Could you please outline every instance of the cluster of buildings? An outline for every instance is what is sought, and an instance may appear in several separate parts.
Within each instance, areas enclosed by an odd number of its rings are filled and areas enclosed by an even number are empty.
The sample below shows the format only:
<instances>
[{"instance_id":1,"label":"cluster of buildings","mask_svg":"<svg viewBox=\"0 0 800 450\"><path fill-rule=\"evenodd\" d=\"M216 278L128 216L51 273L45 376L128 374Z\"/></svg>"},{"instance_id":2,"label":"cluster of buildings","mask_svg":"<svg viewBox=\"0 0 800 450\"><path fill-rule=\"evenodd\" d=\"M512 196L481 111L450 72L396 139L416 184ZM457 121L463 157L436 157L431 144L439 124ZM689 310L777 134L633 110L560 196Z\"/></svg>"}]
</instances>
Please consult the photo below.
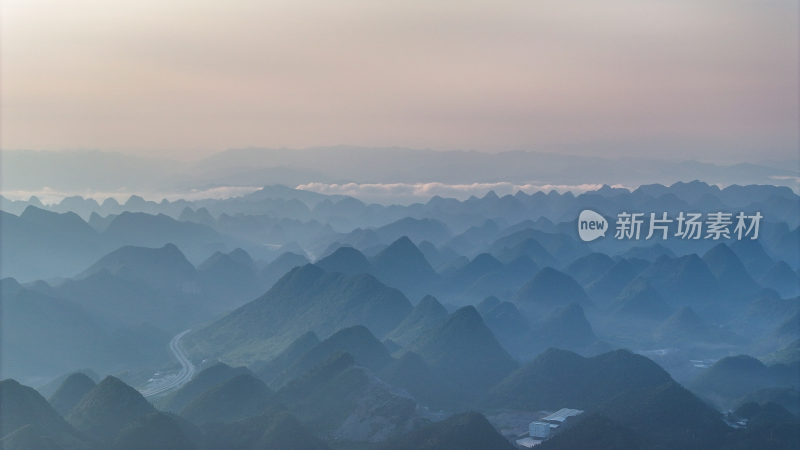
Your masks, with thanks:
<instances>
[{"instance_id":1,"label":"cluster of buildings","mask_svg":"<svg viewBox=\"0 0 800 450\"><path fill-rule=\"evenodd\" d=\"M530 423L528 429L528 435L516 440L516 444L518 448L523 449L533 448L549 438L553 432L565 422L568 418L583 414L582 410L563 408L555 412Z\"/></svg>"}]
</instances>

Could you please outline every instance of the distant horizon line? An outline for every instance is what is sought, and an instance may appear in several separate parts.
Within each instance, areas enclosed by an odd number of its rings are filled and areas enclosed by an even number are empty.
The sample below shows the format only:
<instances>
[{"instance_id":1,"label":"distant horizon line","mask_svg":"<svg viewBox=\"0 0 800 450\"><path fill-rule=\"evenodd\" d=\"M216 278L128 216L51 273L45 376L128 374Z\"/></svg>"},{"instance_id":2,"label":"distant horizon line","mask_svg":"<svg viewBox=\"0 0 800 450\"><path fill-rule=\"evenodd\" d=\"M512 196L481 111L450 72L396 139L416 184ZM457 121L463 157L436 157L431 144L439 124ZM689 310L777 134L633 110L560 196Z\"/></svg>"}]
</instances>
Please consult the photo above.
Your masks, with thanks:
<instances>
[{"instance_id":1,"label":"distant horizon line","mask_svg":"<svg viewBox=\"0 0 800 450\"><path fill-rule=\"evenodd\" d=\"M77 154L104 154L154 160L176 161L186 163L197 162L220 156L226 153L239 152L280 152L333 151L341 150L386 152L391 151L478 154L496 155L517 153L536 154L551 156L585 158L593 158L605 160L640 160L701 163L729 167L748 164L769 166L793 163L800 169L800 158L765 158L720 160L712 158L708 159L689 158L684 156L661 155L617 154L595 154L586 152L563 150L543 150L524 148L494 150L490 149L466 148L411 147L396 145L371 146L367 145L335 144L329 145L298 147L243 146L212 150L195 149L190 152L161 149L135 150L86 148L42 149L10 148L12 149L0 148L0 160L3 153Z\"/></svg>"},{"instance_id":2,"label":"distant horizon line","mask_svg":"<svg viewBox=\"0 0 800 450\"><path fill-rule=\"evenodd\" d=\"M709 183L701 180L675 181L673 184L649 183L634 185L599 183L567 184L536 183L520 184L503 181L493 182L479 182L468 184L434 182L422 183L327 183L313 182L292 186L280 183L264 185L218 186L205 189L193 189L181 192L145 192L140 190L124 191L58 190L46 187L36 190L0 190L0 196L3 200L15 202L31 202L34 198L45 207L57 206L67 198L79 197L85 200L94 200L99 204L111 198L122 207L132 198L140 198L148 202L160 203L164 201L172 203L183 200L189 202L238 198L275 186L285 187L290 189L323 195L327 197L351 197L367 203L387 204L408 204L427 201L435 197L439 197L463 201L472 197L482 198L493 192L497 196L515 195L520 192L530 195L540 192L547 194L554 191L560 194L571 193L575 195L598 191L604 188L623 189L632 192L642 186L659 185L670 187L676 184L699 182L722 189L736 184ZM796 194L800 195L800 189L780 184L772 184L776 187L786 187ZM380 197L385 201L375 201ZM751 183L742 186L755 185Z\"/></svg>"}]
</instances>

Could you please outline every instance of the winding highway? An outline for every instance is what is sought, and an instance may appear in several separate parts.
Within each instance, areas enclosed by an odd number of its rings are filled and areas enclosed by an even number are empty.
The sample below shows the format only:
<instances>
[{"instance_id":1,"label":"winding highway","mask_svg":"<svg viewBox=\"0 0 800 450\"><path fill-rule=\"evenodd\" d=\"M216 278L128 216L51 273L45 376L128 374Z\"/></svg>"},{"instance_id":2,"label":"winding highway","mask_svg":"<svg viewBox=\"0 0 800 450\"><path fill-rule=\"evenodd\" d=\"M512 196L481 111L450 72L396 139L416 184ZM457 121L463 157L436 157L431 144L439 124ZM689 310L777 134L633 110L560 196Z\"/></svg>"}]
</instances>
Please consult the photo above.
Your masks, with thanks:
<instances>
[{"instance_id":1,"label":"winding highway","mask_svg":"<svg viewBox=\"0 0 800 450\"><path fill-rule=\"evenodd\" d=\"M158 395L179 387L191 380L195 372L195 367L186 354L179 341L192 330L185 330L172 338L169 344L170 350L182 367L176 374L171 374L151 382L144 388L140 391L144 397L150 397Z\"/></svg>"}]
</instances>

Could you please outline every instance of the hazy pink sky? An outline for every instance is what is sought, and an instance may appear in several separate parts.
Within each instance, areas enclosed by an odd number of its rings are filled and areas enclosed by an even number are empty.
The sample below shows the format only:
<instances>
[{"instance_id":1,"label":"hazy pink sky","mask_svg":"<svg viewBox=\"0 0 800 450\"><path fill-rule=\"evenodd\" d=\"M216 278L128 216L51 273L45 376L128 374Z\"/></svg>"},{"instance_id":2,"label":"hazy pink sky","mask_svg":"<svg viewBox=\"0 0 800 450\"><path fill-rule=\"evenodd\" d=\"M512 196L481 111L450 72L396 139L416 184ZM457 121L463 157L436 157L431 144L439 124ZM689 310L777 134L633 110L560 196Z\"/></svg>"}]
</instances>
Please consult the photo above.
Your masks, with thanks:
<instances>
[{"instance_id":1,"label":"hazy pink sky","mask_svg":"<svg viewBox=\"0 0 800 450\"><path fill-rule=\"evenodd\" d=\"M237 146L301 147L339 144L487 150L525 149L589 154L677 156L709 160L798 159L798 1L783 0L562 1L552 0L343 0L215 1L201 0L3 0L2 5L2 149L95 149L194 156Z\"/></svg>"}]
</instances>

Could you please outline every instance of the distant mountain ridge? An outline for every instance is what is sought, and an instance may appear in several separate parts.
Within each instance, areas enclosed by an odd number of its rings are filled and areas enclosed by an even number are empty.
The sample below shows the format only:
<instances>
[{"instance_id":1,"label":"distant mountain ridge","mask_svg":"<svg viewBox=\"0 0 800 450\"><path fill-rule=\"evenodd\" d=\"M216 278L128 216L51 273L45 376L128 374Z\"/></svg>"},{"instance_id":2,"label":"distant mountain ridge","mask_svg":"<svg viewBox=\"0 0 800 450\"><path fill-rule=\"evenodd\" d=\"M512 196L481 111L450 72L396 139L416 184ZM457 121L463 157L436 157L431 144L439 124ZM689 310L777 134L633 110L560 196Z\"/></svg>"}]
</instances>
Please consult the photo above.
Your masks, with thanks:
<instances>
[{"instance_id":1,"label":"distant mountain ridge","mask_svg":"<svg viewBox=\"0 0 800 450\"><path fill-rule=\"evenodd\" d=\"M408 205L378 205L274 185L233 199L153 202L137 196L125 201L86 202L74 197L56 206L10 204L21 214L0 213L3 266L29 273L81 273L74 278L1 278L0 285L3 319L3 374L37 387L39 395L10 380L2 381L0 448L162 448L209 450L260 448L428 448L512 445L530 421L563 407L585 410L580 417L568 420L542 448L788 448L797 419L800 364L800 265L794 253L800 240L800 195L774 186L717 186L695 181L668 186L645 185L633 190L607 186L584 193L506 193L501 189L462 200L438 197ZM584 208L595 210L612 222L619 211L760 211L765 215L758 240L617 240L610 236L586 243L577 236L576 214ZM160 381L176 380L178 346L198 369L192 379L168 393L145 398L140 394ZM100 381L92 372L114 375Z\"/></svg>"},{"instance_id":2,"label":"distant mountain ridge","mask_svg":"<svg viewBox=\"0 0 800 450\"><path fill-rule=\"evenodd\" d=\"M640 158L608 158L527 151L492 153L469 151L438 151L401 148L373 148L338 146L303 149L235 149L223 151L189 164L184 175L178 177L166 168L175 167L175 162L162 158L145 158L110 152L45 152L7 151L6 189L34 190L46 185L56 189L80 191L90 188L112 191L124 188L151 191L159 188L172 191L177 187L206 185L229 186L254 185L268 178L285 185L295 186L312 181L332 183L344 180L355 182L371 182L378 178L387 183L436 181L444 183L496 182L500 180L524 185L534 178L544 184L618 183L623 185L649 187L647 183L669 183L693 177L705 178L709 183L731 186L737 183L774 184L781 181L780 176L797 177L797 170L747 163L726 165L687 161ZM71 168L69 177L56 170L34 171L34 167ZM364 178L362 166L371 167L369 178ZM620 174L619 166L629 167L629 171ZM650 187L647 192L659 194L657 187ZM460 170L450 170L455 159ZM585 174L596 174L593 180L587 180ZM346 164L350 161L361 161L358 165ZM99 172L95 167L104 167L105 171ZM736 195L735 189L726 188Z\"/></svg>"}]
</instances>

